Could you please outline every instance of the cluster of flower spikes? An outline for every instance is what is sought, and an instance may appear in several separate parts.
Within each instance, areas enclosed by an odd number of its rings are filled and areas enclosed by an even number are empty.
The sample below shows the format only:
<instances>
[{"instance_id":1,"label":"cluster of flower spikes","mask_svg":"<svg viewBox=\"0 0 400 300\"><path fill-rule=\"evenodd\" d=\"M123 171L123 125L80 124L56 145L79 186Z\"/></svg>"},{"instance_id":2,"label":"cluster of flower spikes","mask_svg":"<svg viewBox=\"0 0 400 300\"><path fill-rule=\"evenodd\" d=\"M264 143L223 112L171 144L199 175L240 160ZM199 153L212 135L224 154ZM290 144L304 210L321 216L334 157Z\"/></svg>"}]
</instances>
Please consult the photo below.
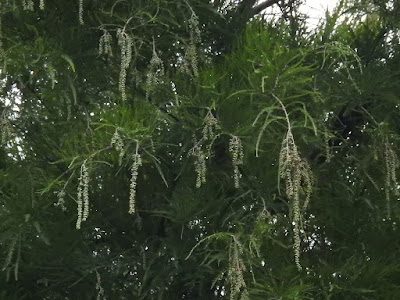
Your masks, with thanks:
<instances>
[{"instance_id":1,"label":"cluster of flower spikes","mask_svg":"<svg viewBox=\"0 0 400 300\"><path fill-rule=\"evenodd\" d=\"M244 156L242 143L240 138L236 136L234 136L230 139L229 148L229 152L231 153L232 157L232 162L234 170L234 182L235 188L239 188L239 183L241 175L239 169L239 165L242 165Z\"/></svg>"},{"instance_id":2,"label":"cluster of flower spikes","mask_svg":"<svg viewBox=\"0 0 400 300\"><path fill-rule=\"evenodd\" d=\"M212 144L212 143L219 135L218 131L221 129L218 119L214 116L211 110L208 110L208 111L203 121L204 126L202 131L203 135L202 140L205 141L210 141L212 142L208 144L209 151Z\"/></svg>"},{"instance_id":3,"label":"cluster of flower spikes","mask_svg":"<svg viewBox=\"0 0 400 300\"><path fill-rule=\"evenodd\" d=\"M304 185L306 194L303 206L304 211L307 207L310 199L313 183L313 176L309 164L304 160L300 156L291 131L289 128L285 137L282 143L279 160L280 168L280 177L285 180L286 188L286 194L292 205L292 217L294 240L294 250L295 262L298 269L301 270L300 259L300 249L301 243L300 232L300 228L302 220L302 215L300 205L300 194Z\"/></svg>"},{"instance_id":4,"label":"cluster of flower spikes","mask_svg":"<svg viewBox=\"0 0 400 300\"><path fill-rule=\"evenodd\" d=\"M209 110L206 115L203 121L202 137L198 142L194 137L194 146L190 149L189 154L195 158L195 162L194 163L195 167L195 171L197 175L196 180L196 187L199 188L206 183L206 161L209 156L211 156L211 149L212 145L215 140L219 135L220 126L217 117L216 119L211 110Z\"/></svg>"},{"instance_id":5,"label":"cluster of flower spikes","mask_svg":"<svg viewBox=\"0 0 400 300\"><path fill-rule=\"evenodd\" d=\"M196 187L200 189L201 185L206 183L206 156L203 150L202 149L202 145L199 141L198 143L195 139L193 148L190 149L189 154L190 155L195 157L195 161L194 163L195 167L195 171L197 175L196 180Z\"/></svg>"},{"instance_id":6,"label":"cluster of flower spikes","mask_svg":"<svg viewBox=\"0 0 400 300\"><path fill-rule=\"evenodd\" d=\"M98 50L99 56L104 55L106 55L113 56L112 49L112 45L111 47L112 41L112 37L110 33L107 30L103 29L103 34L100 38L99 43L99 52Z\"/></svg>"},{"instance_id":7,"label":"cluster of flower spikes","mask_svg":"<svg viewBox=\"0 0 400 300\"><path fill-rule=\"evenodd\" d=\"M11 134L11 128L12 128L8 119L6 116L6 111L3 111L3 112L0 118L0 124L1 142L3 144L5 144L9 138Z\"/></svg>"},{"instance_id":8,"label":"cluster of flower spikes","mask_svg":"<svg viewBox=\"0 0 400 300\"><path fill-rule=\"evenodd\" d=\"M241 244L236 239L234 236L230 245L229 254L228 274L228 278L230 286L230 300L238 300L236 299L245 300L249 300L249 293L248 293L243 273L247 271L242 257L243 255L243 248Z\"/></svg>"},{"instance_id":9,"label":"cluster of flower spikes","mask_svg":"<svg viewBox=\"0 0 400 300\"><path fill-rule=\"evenodd\" d=\"M196 44L201 43L201 33L199 27L199 22L198 17L191 8L191 16L188 22L190 34L190 38L189 43L186 47L185 54L183 58L182 62L180 66L180 72L191 75L198 77L198 58L196 48Z\"/></svg>"},{"instance_id":10,"label":"cluster of flower spikes","mask_svg":"<svg viewBox=\"0 0 400 300\"><path fill-rule=\"evenodd\" d=\"M132 39L129 34L125 31L125 28L121 29L120 27L117 31L118 45L120 46L121 50L121 62L119 80L119 89L121 93L122 99L123 101L127 100L126 91L126 83L127 71L131 62L132 58Z\"/></svg>"},{"instance_id":11,"label":"cluster of flower spikes","mask_svg":"<svg viewBox=\"0 0 400 300\"><path fill-rule=\"evenodd\" d=\"M24 11L34 11L34 1L32 0L22 0L22 7ZM44 0L40 0L39 3L39 8L40 10L44 10L45 8L45 2Z\"/></svg>"},{"instance_id":12,"label":"cluster of flower spikes","mask_svg":"<svg viewBox=\"0 0 400 300\"><path fill-rule=\"evenodd\" d=\"M153 44L152 57L149 64L148 69L146 76L146 88L147 86L146 96L148 99L151 94L162 81L162 77L165 75L164 65L160 57L158 56L155 45L155 43L153 40Z\"/></svg>"},{"instance_id":13,"label":"cluster of flower spikes","mask_svg":"<svg viewBox=\"0 0 400 300\"><path fill-rule=\"evenodd\" d=\"M129 213L133 215L136 211L136 188L137 184L138 170L141 165L142 167L142 160L141 156L138 152L138 148L135 153L132 157L133 161L131 168L130 192L129 199Z\"/></svg>"},{"instance_id":14,"label":"cluster of flower spikes","mask_svg":"<svg viewBox=\"0 0 400 300\"><path fill-rule=\"evenodd\" d=\"M324 138L325 148L326 162L329 163L331 162L332 156L332 152L329 143L329 136L327 128L325 126L324 131Z\"/></svg>"},{"instance_id":15,"label":"cluster of flower spikes","mask_svg":"<svg viewBox=\"0 0 400 300\"><path fill-rule=\"evenodd\" d=\"M87 160L85 160L82 164L80 170L80 176L78 180L77 196L78 210L78 216L76 226L77 230L81 228L81 224L82 222L87 220L89 213L89 180L90 182L89 171L87 165Z\"/></svg>"},{"instance_id":16,"label":"cluster of flower spikes","mask_svg":"<svg viewBox=\"0 0 400 300\"><path fill-rule=\"evenodd\" d=\"M22 4L23 10L28 11L33 11L34 9L34 4L33 0L22 0Z\"/></svg>"},{"instance_id":17,"label":"cluster of flower spikes","mask_svg":"<svg viewBox=\"0 0 400 300\"><path fill-rule=\"evenodd\" d=\"M55 192L57 197L57 203L53 204L56 206L58 206L63 210L61 211L65 211L68 209L65 206L65 198L66 194L65 189L64 187L61 191L57 192Z\"/></svg>"},{"instance_id":18,"label":"cluster of flower spikes","mask_svg":"<svg viewBox=\"0 0 400 300\"><path fill-rule=\"evenodd\" d=\"M111 140L111 147L112 145L115 149L115 150L119 152L119 165L121 165L124 154L124 144L122 139L120 135L119 136L118 128L116 128Z\"/></svg>"},{"instance_id":19,"label":"cluster of flower spikes","mask_svg":"<svg viewBox=\"0 0 400 300\"><path fill-rule=\"evenodd\" d=\"M394 192L395 196L400 197L400 192L396 174L396 169L399 163L398 159L396 154L392 148L390 143L386 137L383 145L384 149L383 153L385 161L385 188L385 192L387 204L387 216L389 219L391 214L390 203L390 191Z\"/></svg>"}]
</instances>

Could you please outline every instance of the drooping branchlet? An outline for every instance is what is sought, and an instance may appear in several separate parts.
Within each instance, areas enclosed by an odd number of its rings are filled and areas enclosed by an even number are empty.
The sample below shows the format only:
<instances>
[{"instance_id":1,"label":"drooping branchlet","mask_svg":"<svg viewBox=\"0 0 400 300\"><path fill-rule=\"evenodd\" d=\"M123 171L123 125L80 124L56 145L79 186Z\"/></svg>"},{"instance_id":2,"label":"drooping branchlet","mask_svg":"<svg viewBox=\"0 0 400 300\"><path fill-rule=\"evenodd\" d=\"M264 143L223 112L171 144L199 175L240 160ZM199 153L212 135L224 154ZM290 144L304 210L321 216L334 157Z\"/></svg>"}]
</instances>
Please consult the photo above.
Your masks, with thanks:
<instances>
[{"instance_id":1,"label":"drooping branchlet","mask_svg":"<svg viewBox=\"0 0 400 300\"><path fill-rule=\"evenodd\" d=\"M6 270L11 263L13 256L13 255L15 251L16 244L18 240L18 238L17 236L13 238L9 246L6 258L2 269L3 271Z\"/></svg>"},{"instance_id":2,"label":"drooping branchlet","mask_svg":"<svg viewBox=\"0 0 400 300\"><path fill-rule=\"evenodd\" d=\"M301 270L300 258L301 246L300 229L302 221L302 213L300 205L300 196L304 189L305 197L303 205L303 209L307 208L311 196L313 181L313 175L309 165L300 155L293 136L290 122L289 115L283 103L276 95L272 94L273 98L277 100L283 110L287 124L287 131L282 143L279 157L280 177L285 180L286 190L286 194L291 204L292 214L293 235L294 245L293 244L295 263L298 269Z\"/></svg>"},{"instance_id":3,"label":"drooping branchlet","mask_svg":"<svg viewBox=\"0 0 400 300\"><path fill-rule=\"evenodd\" d=\"M305 198L303 206L304 210L307 207L311 196L313 181L313 176L310 168L307 162L300 157L297 147L290 129L289 129L283 141L279 158L280 170L280 177L285 180L286 188L286 194L292 205L292 219L294 239L294 245L295 263L299 270L301 269L300 260L300 247L301 245L300 230L302 215L300 204L300 195L304 186L305 192Z\"/></svg>"},{"instance_id":4,"label":"drooping branchlet","mask_svg":"<svg viewBox=\"0 0 400 300\"><path fill-rule=\"evenodd\" d=\"M70 97L67 92L63 92L62 97L64 99L67 110L67 121L70 121L72 114L72 102Z\"/></svg>"}]
</instances>

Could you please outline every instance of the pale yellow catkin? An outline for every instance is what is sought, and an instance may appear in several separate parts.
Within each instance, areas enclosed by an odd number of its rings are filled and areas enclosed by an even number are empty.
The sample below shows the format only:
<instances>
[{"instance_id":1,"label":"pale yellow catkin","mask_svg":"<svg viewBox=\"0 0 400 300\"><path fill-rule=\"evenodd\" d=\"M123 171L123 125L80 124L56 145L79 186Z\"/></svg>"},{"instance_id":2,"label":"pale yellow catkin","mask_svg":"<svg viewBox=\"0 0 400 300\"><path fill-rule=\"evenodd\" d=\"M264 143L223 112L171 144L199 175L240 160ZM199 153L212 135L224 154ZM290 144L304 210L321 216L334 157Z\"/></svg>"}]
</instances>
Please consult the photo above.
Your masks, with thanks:
<instances>
[{"instance_id":1,"label":"pale yellow catkin","mask_svg":"<svg viewBox=\"0 0 400 300\"><path fill-rule=\"evenodd\" d=\"M124 154L124 144L122 139L117 128L114 133L111 140L111 147L112 145L115 149L115 150L119 152L119 165L121 165Z\"/></svg>"},{"instance_id":2,"label":"pale yellow catkin","mask_svg":"<svg viewBox=\"0 0 400 300\"><path fill-rule=\"evenodd\" d=\"M83 0L79 0L78 18L79 20L80 25L83 25L84 24L83 15Z\"/></svg>"},{"instance_id":3,"label":"pale yellow catkin","mask_svg":"<svg viewBox=\"0 0 400 300\"><path fill-rule=\"evenodd\" d=\"M394 195L398 197L400 196L399 184L397 180L396 169L398 165L398 158L391 145L387 138L386 138L384 142L384 147L383 152L385 163L385 186L386 206L386 210L387 218L391 217L390 193L393 190Z\"/></svg>"},{"instance_id":4,"label":"pale yellow catkin","mask_svg":"<svg viewBox=\"0 0 400 300\"><path fill-rule=\"evenodd\" d=\"M22 0L22 4L23 10L28 11L33 11L34 9L34 4L33 0Z\"/></svg>"},{"instance_id":5,"label":"pale yellow catkin","mask_svg":"<svg viewBox=\"0 0 400 300\"><path fill-rule=\"evenodd\" d=\"M195 147L193 153L196 159L195 162L195 171L197 174L196 183L196 187L200 189L201 185L206 183L206 157L204 153L200 147Z\"/></svg>"},{"instance_id":6,"label":"pale yellow catkin","mask_svg":"<svg viewBox=\"0 0 400 300\"><path fill-rule=\"evenodd\" d=\"M136 190L137 186L138 170L141 165L142 167L142 159L139 153L137 152L132 156L133 162L131 168L130 192L129 199L129 213L133 215L136 211Z\"/></svg>"},{"instance_id":7,"label":"pale yellow catkin","mask_svg":"<svg viewBox=\"0 0 400 300\"><path fill-rule=\"evenodd\" d=\"M82 164L80 170L80 176L78 180L77 197L77 219L76 228L79 229L81 228L81 223L87 220L89 213L89 183L90 179L89 175L89 171L87 167L87 161L85 160Z\"/></svg>"},{"instance_id":8,"label":"pale yellow catkin","mask_svg":"<svg viewBox=\"0 0 400 300\"><path fill-rule=\"evenodd\" d=\"M97 281L96 284L97 296L96 300L106 300L104 289L101 284L101 277L98 271L96 269L96 277Z\"/></svg>"},{"instance_id":9,"label":"pale yellow catkin","mask_svg":"<svg viewBox=\"0 0 400 300\"><path fill-rule=\"evenodd\" d=\"M244 274L246 271L246 267L243 260L243 247L235 237L233 237L230 245L229 252L228 273L228 277L230 288L230 300L249 300L249 295L246 284L244 278Z\"/></svg>"},{"instance_id":10,"label":"pale yellow catkin","mask_svg":"<svg viewBox=\"0 0 400 300\"><path fill-rule=\"evenodd\" d=\"M127 100L126 87L127 71L130 65L132 58L132 45L133 41L129 34L125 30L125 28L119 28L117 31L118 44L121 50L121 61L119 79L119 90L121 93L122 100L125 101Z\"/></svg>"},{"instance_id":11,"label":"pale yellow catkin","mask_svg":"<svg viewBox=\"0 0 400 300\"><path fill-rule=\"evenodd\" d=\"M2 144L6 144L11 135L11 128L12 128L8 119L6 116L5 111L2 114L1 118L0 116L0 124L1 142Z\"/></svg>"},{"instance_id":12,"label":"pale yellow catkin","mask_svg":"<svg viewBox=\"0 0 400 300\"><path fill-rule=\"evenodd\" d=\"M153 40L153 46L152 57L149 64L148 69L146 76L146 87L147 85L146 97L149 98L150 96L157 87L159 85L162 83L163 77L165 73L163 61L161 59L158 54L155 46L155 42Z\"/></svg>"},{"instance_id":13,"label":"pale yellow catkin","mask_svg":"<svg viewBox=\"0 0 400 300\"><path fill-rule=\"evenodd\" d=\"M243 147L240 138L236 136L234 136L230 139L229 148L229 152L231 153L232 157L232 163L234 170L234 176L233 174L235 188L239 188L240 187L240 183L239 183L241 175L239 170L239 166L243 164L243 156L244 158Z\"/></svg>"}]
</instances>

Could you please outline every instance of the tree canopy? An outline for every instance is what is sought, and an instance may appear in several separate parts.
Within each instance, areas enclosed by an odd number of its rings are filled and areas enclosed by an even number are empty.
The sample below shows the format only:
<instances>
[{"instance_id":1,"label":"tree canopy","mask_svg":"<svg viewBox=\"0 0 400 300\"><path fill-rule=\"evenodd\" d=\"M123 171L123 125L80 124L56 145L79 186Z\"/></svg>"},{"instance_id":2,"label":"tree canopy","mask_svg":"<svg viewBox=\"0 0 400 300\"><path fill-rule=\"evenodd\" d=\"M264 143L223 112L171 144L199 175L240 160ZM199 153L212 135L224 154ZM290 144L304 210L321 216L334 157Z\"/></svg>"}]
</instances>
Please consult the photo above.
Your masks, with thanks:
<instances>
[{"instance_id":1,"label":"tree canopy","mask_svg":"<svg viewBox=\"0 0 400 300\"><path fill-rule=\"evenodd\" d=\"M0 68L1 72L0 119L0 299L231 299L399 299L400 295L400 187L397 178L400 137L400 3L396 0L344 0L314 28L309 28L299 0L145 0L51 0L0 0ZM269 15L273 7L281 12L277 15Z\"/></svg>"}]
</instances>

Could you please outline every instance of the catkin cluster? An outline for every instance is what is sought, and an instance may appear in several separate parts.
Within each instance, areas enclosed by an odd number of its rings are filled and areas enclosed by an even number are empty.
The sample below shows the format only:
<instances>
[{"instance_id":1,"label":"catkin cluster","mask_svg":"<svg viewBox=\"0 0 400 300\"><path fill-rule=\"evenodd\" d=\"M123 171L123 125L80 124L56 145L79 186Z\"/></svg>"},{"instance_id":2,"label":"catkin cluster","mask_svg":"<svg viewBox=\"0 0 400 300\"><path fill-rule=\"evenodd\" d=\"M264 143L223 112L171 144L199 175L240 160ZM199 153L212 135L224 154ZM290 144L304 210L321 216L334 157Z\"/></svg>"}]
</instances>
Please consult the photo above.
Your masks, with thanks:
<instances>
[{"instance_id":1,"label":"catkin cluster","mask_svg":"<svg viewBox=\"0 0 400 300\"><path fill-rule=\"evenodd\" d=\"M230 139L229 148L229 152L231 153L232 157L232 162L234 170L234 180L235 188L239 188L239 182L241 175L239 169L239 165L243 164L244 153L243 152L243 147L240 138L236 136L234 136Z\"/></svg>"},{"instance_id":2,"label":"catkin cluster","mask_svg":"<svg viewBox=\"0 0 400 300\"><path fill-rule=\"evenodd\" d=\"M185 74L188 74L195 77L198 77L198 59L195 44L191 43L186 47L185 52L185 54L183 58L182 62L179 67L179 71Z\"/></svg>"},{"instance_id":3,"label":"catkin cluster","mask_svg":"<svg viewBox=\"0 0 400 300\"><path fill-rule=\"evenodd\" d=\"M211 110L209 110L206 116L203 121L204 126L202 131L203 135L203 141L207 141L208 140L212 141L216 139L219 135L218 131L221 129L218 119L214 116Z\"/></svg>"},{"instance_id":4,"label":"catkin cluster","mask_svg":"<svg viewBox=\"0 0 400 300\"><path fill-rule=\"evenodd\" d=\"M246 268L242 258L243 254L243 249L240 243L234 239L233 239L230 246L229 253L229 257L228 278L230 286L230 300L238 300L236 299L244 300L248 300L249 296L243 274L246 270Z\"/></svg>"},{"instance_id":5,"label":"catkin cluster","mask_svg":"<svg viewBox=\"0 0 400 300\"><path fill-rule=\"evenodd\" d=\"M299 270L301 269L300 260L300 246L301 244L300 231L301 219L300 196L304 185L306 195L303 206L304 210L308 205L311 194L313 182L311 170L307 162L303 160L300 156L291 131L289 128L283 141L279 158L280 170L280 177L285 180L286 188L286 194L292 205L292 211L293 215L292 219L294 239L294 249L295 263Z\"/></svg>"},{"instance_id":6,"label":"catkin cluster","mask_svg":"<svg viewBox=\"0 0 400 300\"><path fill-rule=\"evenodd\" d=\"M138 169L142 164L142 160L140 154L137 153L132 156L133 162L133 163L131 167L131 175L130 186L129 207L129 212L130 214L134 214L136 210L136 204L135 206L136 198L136 190L138 173Z\"/></svg>"},{"instance_id":7,"label":"catkin cluster","mask_svg":"<svg viewBox=\"0 0 400 300\"><path fill-rule=\"evenodd\" d=\"M327 129L325 127L324 135L324 139L326 155L326 162L329 163L331 162L332 154L332 152L329 143L329 137Z\"/></svg>"},{"instance_id":8,"label":"catkin cluster","mask_svg":"<svg viewBox=\"0 0 400 300\"><path fill-rule=\"evenodd\" d=\"M65 211L68 209L65 206L65 198L66 194L64 189L60 190L62 191L56 192L57 199L57 203L53 204L56 206L58 206L63 210L61 211Z\"/></svg>"},{"instance_id":9,"label":"catkin cluster","mask_svg":"<svg viewBox=\"0 0 400 300\"><path fill-rule=\"evenodd\" d=\"M127 71L131 62L132 58L132 39L129 34L125 32L125 28L123 29L119 28L117 31L118 45L120 46L121 50L121 61L119 81L119 89L121 93L122 99L123 101L127 100L126 91L126 83Z\"/></svg>"},{"instance_id":10,"label":"catkin cluster","mask_svg":"<svg viewBox=\"0 0 400 300\"><path fill-rule=\"evenodd\" d=\"M396 169L399 163L398 159L396 155L389 142L387 138L384 143L384 151L383 151L385 162L385 188L385 192L387 204L387 217L389 218L391 213L390 210L390 190L398 197L400 197L400 192L396 174Z\"/></svg>"},{"instance_id":11,"label":"catkin cluster","mask_svg":"<svg viewBox=\"0 0 400 300\"><path fill-rule=\"evenodd\" d=\"M22 4L23 10L28 11L34 11L34 4L33 0L22 0Z\"/></svg>"},{"instance_id":12,"label":"catkin cluster","mask_svg":"<svg viewBox=\"0 0 400 300\"><path fill-rule=\"evenodd\" d=\"M112 50L112 45L111 47L112 41L112 37L110 33L106 30L103 30L103 34L100 38L99 43L99 52L98 50L99 56L104 55L114 56L113 55Z\"/></svg>"},{"instance_id":13,"label":"catkin cluster","mask_svg":"<svg viewBox=\"0 0 400 300\"><path fill-rule=\"evenodd\" d=\"M122 163L122 159L124 155L124 144L122 139L120 135L119 134L118 129L116 129L112 137L111 142L111 147L112 145L115 149L115 150L119 152L119 165L123 164Z\"/></svg>"},{"instance_id":14,"label":"catkin cluster","mask_svg":"<svg viewBox=\"0 0 400 300\"><path fill-rule=\"evenodd\" d=\"M198 17L192 9L191 17L188 21L190 32L190 38L193 43L200 43L201 41L201 33L199 27L199 21Z\"/></svg>"},{"instance_id":15,"label":"catkin cluster","mask_svg":"<svg viewBox=\"0 0 400 300\"><path fill-rule=\"evenodd\" d=\"M155 43L153 40L153 50L152 55L146 76L146 84L147 88L146 97L149 98L149 97L156 87L161 83L162 83L162 76L163 78L165 72L164 67L164 65L161 59L158 55L155 47Z\"/></svg>"},{"instance_id":16,"label":"catkin cluster","mask_svg":"<svg viewBox=\"0 0 400 300\"><path fill-rule=\"evenodd\" d=\"M96 271L96 275L97 283L96 282L97 298L95 299L100 300L106 300L106 298L104 294L104 290L101 284L101 278L100 274Z\"/></svg>"},{"instance_id":17,"label":"catkin cluster","mask_svg":"<svg viewBox=\"0 0 400 300\"><path fill-rule=\"evenodd\" d=\"M200 189L201 185L206 183L206 156L204 152L201 147L202 145L199 143L195 142L195 144L193 148L189 151L189 155L193 156L195 159L194 166L195 164L195 171L197 175L196 180L196 187Z\"/></svg>"},{"instance_id":18,"label":"catkin cluster","mask_svg":"<svg viewBox=\"0 0 400 300\"><path fill-rule=\"evenodd\" d=\"M212 113L210 109L203 120L202 138L198 141L194 138L194 146L190 149L189 154L195 158L195 162L194 163L195 167L195 171L197 175L196 180L196 187L198 188L206 183L206 161L211 154L211 149L214 142L216 138L220 135L219 131L221 128L219 124L218 120Z\"/></svg>"},{"instance_id":19,"label":"catkin cluster","mask_svg":"<svg viewBox=\"0 0 400 300\"><path fill-rule=\"evenodd\" d=\"M77 230L81 228L81 224L82 222L87 220L89 213L89 180L90 182L89 172L87 166L87 162L86 160L82 163L80 171L80 176L78 180L77 196L78 212L78 216L76 226Z\"/></svg>"},{"instance_id":20,"label":"catkin cluster","mask_svg":"<svg viewBox=\"0 0 400 300\"><path fill-rule=\"evenodd\" d=\"M0 118L0 125L1 139L1 143L4 144L5 144L11 135L11 126L5 114L5 112L3 112Z\"/></svg>"},{"instance_id":21,"label":"catkin cluster","mask_svg":"<svg viewBox=\"0 0 400 300\"><path fill-rule=\"evenodd\" d=\"M190 37L189 43L186 47L185 54L183 58L182 62L180 66L180 71L193 76L198 77L198 58L196 48L196 44L201 43L201 33L199 27L199 22L198 17L191 8L191 16L188 21Z\"/></svg>"}]
</instances>

